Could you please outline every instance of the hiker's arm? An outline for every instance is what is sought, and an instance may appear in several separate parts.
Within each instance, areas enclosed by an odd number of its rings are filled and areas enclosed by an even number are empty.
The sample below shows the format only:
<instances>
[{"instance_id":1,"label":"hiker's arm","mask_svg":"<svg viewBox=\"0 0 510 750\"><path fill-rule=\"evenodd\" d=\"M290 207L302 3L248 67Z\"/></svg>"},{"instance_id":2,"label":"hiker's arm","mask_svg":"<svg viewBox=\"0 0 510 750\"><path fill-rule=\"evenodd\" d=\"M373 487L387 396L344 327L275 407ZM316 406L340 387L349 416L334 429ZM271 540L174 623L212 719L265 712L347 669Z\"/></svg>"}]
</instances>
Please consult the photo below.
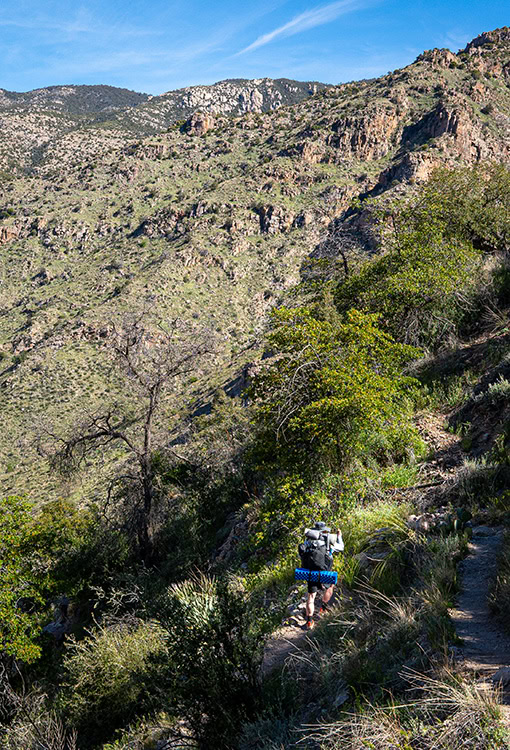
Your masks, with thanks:
<instances>
[{"instance_id":1,"label":"hiker's arm","mask_svg":"<svg viewBox=\"0 0 510 750\"><path fill-rule=\"evenodd\" d=\"M333 545L333 549L335 552L339 552L344 550L344 544L342 536L341 531L340 529L337 529L337 540Z\"/></svg>"}]
</instances>

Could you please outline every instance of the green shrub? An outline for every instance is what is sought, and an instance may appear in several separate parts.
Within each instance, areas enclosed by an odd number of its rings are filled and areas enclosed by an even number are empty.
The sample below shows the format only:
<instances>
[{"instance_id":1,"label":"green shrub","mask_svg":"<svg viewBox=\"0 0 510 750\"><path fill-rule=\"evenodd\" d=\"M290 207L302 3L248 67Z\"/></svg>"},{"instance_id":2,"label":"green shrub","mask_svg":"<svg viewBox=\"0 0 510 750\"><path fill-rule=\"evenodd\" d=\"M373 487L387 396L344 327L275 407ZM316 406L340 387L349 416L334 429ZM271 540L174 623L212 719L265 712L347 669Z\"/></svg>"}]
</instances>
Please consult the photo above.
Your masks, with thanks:
<instances>
[{"instance_id":1,"label":"green shrub","mask_svg":"<svg viewBox=\"0 0 510 750\"><path fill-rule=\"evenodd\" d=\"M255 401L256 419L259 430L256 459L262 467L299 467L300 471L310 474L323 467L339 469L349 466L359 454L366 452L372 438L382 434L387 435L390 449L401 452L412 437L413 431L409 419L410 405L409 396L416 381L401 374L404 364L420 353L411 347L398 344L378 327L378 316L350 310L339 324L316 319L308 308L287 309L281 308L272 313L273 327L268 337L268 348L276 354L254 378L251 394Z\"/></svg>"},{"instance_id":2,"label":"green shrub","mask_svg":"<svg viewBox=\"0 0 510 750\"><path fill-rule=\"evenodd\" d=\"M448 335L455 332L470 308L469 298L474 299L476 287L475 276L481 265L481 255L466 242L445 239L431 227L429 236L424 236L414 230L409 230L399 237L398 246L392 247L384 254L374 260L367 261L356 275L349 278L339 286L335 301L342 312L352 306L381 315L381 323L399 340L421 346L435 346Z\"/></svg>"},{"instance_id":3,"label":"green shrub","mask_svg":"<svg viewBox=\"0 0 510 750\"><path fill-rule=\"evenodd\" d=\"M121 532L109 528L97 510L92 506L87 509L79 509L70 501L61 499L47 502L33 518L30 525L30 537L25 547L25 554L31 559L42 589L47 597L63 592L69 596L87 598L94 586L103 585L108 578L123 570L130 553L129 546L125 537Z\"/></svg>"},{"instance_id":4,"label":"green shrub","mask_svg":"<svg viewBox=\"0 0 510 750\"><path fill-rule=\"evenodd\" d=\"M500 375L495 382L489 384L487 391L487 395L490 402L494 405L503 402L508 402L510 399L510 381Z\"/></svg>"},{"instance_id":5,"label":"green shrub","mask_svg":"<svg viewBox=\"0 0 510 750\"><path fill-rule=\"evenodd\" d=\"M72 640L66 649L63 662L64 678L59 698L59 708L71 725L76 727L89 743L95 737L105 737L116 727L129 720L144 708L144 699L151 688L149 684L152 678L152 659L167 652L167 634L158 623L135 620L99 626L93 629L87 637L80 641Z\"/></svg>"},{"instance_id":6,"label":"green shrub","mask_svg":"<svg viewBox=\"0 0 510 750\"><path fill-rule=\"evenodd\" d=\"M238 733L243 722L254 720L260 700L259 673L263 632L260 621L250 606L250 599L234 580L213 579L204 575L196 575L193 579L171 586L160 604L162 619L169 633L169 656L175 678L173 684L172 706L176 715L183 717L187 728L199 748L222 747L226 750L236 747Z\"/></svg>"},{"instance_id":7,"label":"green shrub","mask_svg":"<svg viewBox=\"0 0 510 750\"><path fill-rule=\"evenodd\" d=\"M425 186L412 198L391 203L377 203L367 206L380 229L382 254L364 264L359 271L348 278L338 287L335 298L340 311L353 307L382 314L382 322L399 340L434 348L467 325L478 325L480 309L489 302L487 288L491 285L489 273L484 270L482 253L505 252L510 240L510 170L498 165L481 165L476 167L453 170L438 169Z\"/></svg>"},{"instance_id":8,"label":"green shrub","mask_svg":"<svg viewBox=\"0 0 510 750\"><path fill-rule=\"evenodd\" d=\"M38 627L38 616L31 613L36 604L43 603L38 582L26 553L26 548L30 541L31 504L25 499L14 495L0 500L0 652L29 663L36 660L40 654L40 647L37 643ZM29 605L25 609L22 605L23 601Z\"/></svg>"}]
</instances>

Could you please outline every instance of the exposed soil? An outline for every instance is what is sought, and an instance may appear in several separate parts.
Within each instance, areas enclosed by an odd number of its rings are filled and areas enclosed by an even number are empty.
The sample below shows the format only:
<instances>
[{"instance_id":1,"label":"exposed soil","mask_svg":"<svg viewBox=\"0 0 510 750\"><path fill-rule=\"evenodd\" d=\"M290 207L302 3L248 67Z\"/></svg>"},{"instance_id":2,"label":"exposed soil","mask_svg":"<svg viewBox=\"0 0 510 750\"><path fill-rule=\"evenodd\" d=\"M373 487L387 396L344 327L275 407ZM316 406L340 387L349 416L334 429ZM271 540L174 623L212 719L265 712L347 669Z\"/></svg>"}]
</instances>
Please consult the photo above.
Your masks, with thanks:
<instances>
[{"instance_id":1,"label":"exposed soil","mask_svg":"<svg viewBox=\"0 0 510 750\"><path fill-rule=\"evenodd\" d=\"M300 650L304 640L309 636L304 626L306 621L303 619L302 624L294 625L285 625L278 629L267 642L261 667L261 672L262 676L267 675L277 668L285 663L288 657Z\"/></svg>"},{"instance_id":2,"label":"exposed soil","mask_svg":"<svg viewBox=\"0 0 510 750\"><path fill-rule=\"evenodd\" d=\"M490 583L496 572L498 552L502 542L503 532L502 528L491 528L484 526L474 527L472 541L469 546L470 555L461 563L462 587L456 607L450 614L458 635L462 640L462 647L456 650L458 659L466 670L473 671L485 681L498 685L503 689L502 702L510 708L510 637L504 633L491 615L488 605L488 596Z\"/></svg>"},{"instance_id":3,"label":"exposed soil","mask_svg":"<svg viewBox=\"0 0 510 750\"><path fill-rule=\"evenodd\" d=\"M266 644L261 669L261 675L266 675L285 663L287 658L298 652L307 638L313 637L311 632L306 629L306 620L304 604L306 598L304 595L301 599L301 609L298 615L296 606L293 613L279 629L274 632ZM318 614L321 602L320 595L316 598L314 620L316 624L320 618ZM330 603L333 608L339 594L336 591Z\"/></svg>"}]
</instances>

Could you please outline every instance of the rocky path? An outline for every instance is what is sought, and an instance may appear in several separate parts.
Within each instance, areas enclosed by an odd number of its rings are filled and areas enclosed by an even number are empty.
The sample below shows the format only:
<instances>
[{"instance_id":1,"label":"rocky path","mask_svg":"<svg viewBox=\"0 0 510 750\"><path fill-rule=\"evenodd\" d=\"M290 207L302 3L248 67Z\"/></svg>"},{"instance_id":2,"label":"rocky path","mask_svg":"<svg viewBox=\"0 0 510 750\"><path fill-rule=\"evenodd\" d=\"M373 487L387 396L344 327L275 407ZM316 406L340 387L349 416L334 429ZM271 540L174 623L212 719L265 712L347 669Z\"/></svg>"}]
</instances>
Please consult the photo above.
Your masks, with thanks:
<instances>
[{"instance_id":1,"label":"rocky path","mask_svg":"<svg viewBox=\"0 0 510 750\"><path fill-rule=\"evenodd\" d=\"M262 676L266 676L278 667L282 666L291 655L298 652L304 641L309 635L304 628L304 619L303 625L299 626L293 625L285 625L278 629L268 641L265 648L261 669Z\"/></svg>"},{"instance_id":2,"label":"rocky path","mask_svg":"<svg viewBox=\"0 0 510 750\"><path fill-rule=\"evenodd\" d=\"M306 595L302 595L299 599L288 607L289 616L284 623L268 640L265 647L261 670L263 676L268 674L285 663L288 657L299 652L307 639L314 636L305 627L306 620L305 607ZM315 605L315 624L320 619L318 615L321 599L318 595ZM338 589L329 604L334 607L339 595ZM300 587L293 589L294 596L300 596Z\"/></svg>"},{"instance_id":3,"label":"rocky path","mask_svg":"<svg viewBox=\"0 0 510 750\"><path fill-rule=\"evenodd\" d=\"M472 541L469 546L470 554L461 564L462 590L458 598L456 609L450 612L452 621L463 644L458 653L463 666L467 670L473 671L483 679L503 688L502 702L508 706L507 713L510 709L510 637L504 633L492 617L488 607L489 585L496 571L497 557L503 538L503 529L483 526L474 527Z\"/></svg>"}]
</instances>

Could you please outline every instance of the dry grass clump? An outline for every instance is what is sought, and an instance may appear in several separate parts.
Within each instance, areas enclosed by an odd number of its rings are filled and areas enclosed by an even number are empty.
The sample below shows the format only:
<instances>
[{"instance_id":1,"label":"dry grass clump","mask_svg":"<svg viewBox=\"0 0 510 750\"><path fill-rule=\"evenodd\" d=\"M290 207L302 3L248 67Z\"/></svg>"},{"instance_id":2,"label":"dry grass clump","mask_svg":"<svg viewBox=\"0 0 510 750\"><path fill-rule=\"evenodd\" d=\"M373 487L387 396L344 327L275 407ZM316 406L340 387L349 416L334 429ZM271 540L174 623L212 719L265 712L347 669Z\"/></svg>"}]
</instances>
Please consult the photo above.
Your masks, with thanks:
<instances>
[{"instance_id":1,"label":"dry grass clump","mask_svg":"<svg viewBox=\"0 0 510 750\"><path fill-rule=\"evenodd\" d=\"M12 710L16 711L16 719L8 726L2 727L0 724L0 746L5 750L77 750L77 731L67 729L54 711L48 710L48 700L45 694L34 692L23 694L16 693L6 682L2 690L2 696L3 702L8 701Z\"/></svg>"},{"instance_id":2,"label":"dry grass clump","mask_svg":"<svg viewBox=\"0 0 510 750\"><path fill-rule=\"evenodd\" d=\"M498 692L489 687L464 679L446 667L438 678L407 671L404 675L409 682L413 693L418 693L418 697L413 701L397 704L392 700L385 706L378 706L368 703L358 712L346 713L337 721L303 729L298 745L319 747L323 750L438 750L501 750L509 747L510 736L502 723Z\"/></svg>"}]
</instances>

